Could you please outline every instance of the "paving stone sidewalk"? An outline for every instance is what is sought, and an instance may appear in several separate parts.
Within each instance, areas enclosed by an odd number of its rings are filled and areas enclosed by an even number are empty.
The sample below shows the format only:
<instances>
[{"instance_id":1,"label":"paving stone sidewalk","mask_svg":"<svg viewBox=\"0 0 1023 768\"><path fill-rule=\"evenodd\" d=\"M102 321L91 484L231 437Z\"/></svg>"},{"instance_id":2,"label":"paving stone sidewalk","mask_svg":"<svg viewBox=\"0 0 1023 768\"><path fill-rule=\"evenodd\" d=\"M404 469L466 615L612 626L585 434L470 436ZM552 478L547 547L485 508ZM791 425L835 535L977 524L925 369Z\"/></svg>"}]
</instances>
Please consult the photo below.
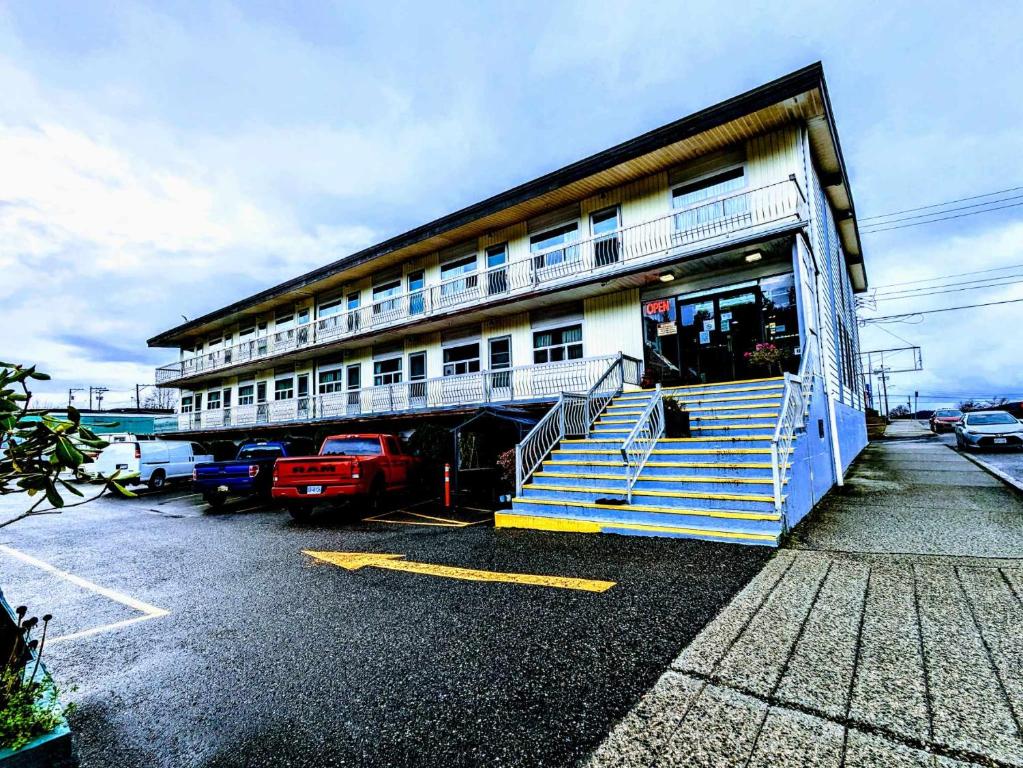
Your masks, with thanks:
<instances>
[{"instance_id":1,"label":"paving stone sidewalk","mask_svg":"<svg viewBox=\"0 0 1023 768\"><path fill-rule=\"evenodd\" d=\"M857 461L844 486L793 535L790 549L782 550L674 662L672 666L591 757L587 768L646 766L925 766L936 768L970 765L1023 767L1023 499L933 438L872 444Z\"/></svg>"}]
</instances>

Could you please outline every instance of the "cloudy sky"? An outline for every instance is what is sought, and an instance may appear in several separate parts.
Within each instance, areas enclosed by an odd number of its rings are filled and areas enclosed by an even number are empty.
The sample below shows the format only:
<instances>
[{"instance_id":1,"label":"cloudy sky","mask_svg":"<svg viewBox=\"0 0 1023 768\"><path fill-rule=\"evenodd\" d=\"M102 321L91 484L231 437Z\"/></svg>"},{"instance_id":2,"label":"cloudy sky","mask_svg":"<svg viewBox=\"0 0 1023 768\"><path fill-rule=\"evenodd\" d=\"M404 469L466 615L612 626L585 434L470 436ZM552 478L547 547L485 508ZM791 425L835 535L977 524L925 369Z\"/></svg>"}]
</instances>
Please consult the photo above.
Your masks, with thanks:
<instances>
[{"instance_id":1,"label":"cloudy sky","mask_svg":"<svg viewBox=\"0 0 1023 768\"><path fill-rule=\"evenodd\" d=\"M1023 185L1023 47L1019 43L1023 6L1018 2L971 4L855 3L665 3L539 2L240 3L0 2L0 359L34 362L55 376L43 398L62 403L70 386L104 385L111 389L106 403L127 405L135 383L152 382L154 366L175 358L169 350L148 350L144 339L174 324L616 143L819 59L824 63L861 218ZM923 348L925 372L893 376L891 394L921 391L923 401L953 402L961 395L1023 395L1023 376L1012 328L1023 328L1023 303L939 314L862 330L865 350L901 346L900 337ZM1023 264L1023 206L948 221L863 236L872 285ZM1023 297L1023 284L878 302L874 316Z\"/></svg>"}]
</instances>

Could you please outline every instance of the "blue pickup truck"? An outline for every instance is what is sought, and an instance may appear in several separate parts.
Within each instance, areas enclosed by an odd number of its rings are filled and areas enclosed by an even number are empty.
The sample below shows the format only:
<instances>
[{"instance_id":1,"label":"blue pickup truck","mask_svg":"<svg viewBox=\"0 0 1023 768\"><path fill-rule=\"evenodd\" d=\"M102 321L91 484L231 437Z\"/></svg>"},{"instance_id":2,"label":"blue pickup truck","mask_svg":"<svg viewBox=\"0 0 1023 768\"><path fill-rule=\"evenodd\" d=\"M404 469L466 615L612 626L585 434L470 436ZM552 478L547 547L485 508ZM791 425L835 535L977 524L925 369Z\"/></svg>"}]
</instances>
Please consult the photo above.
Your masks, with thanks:
<instances>
[{"instance_id":1,"label":"blue pickup truck","mask_svg":"<svg viewBox=\"0 0 1023 768\"><path fill-rule=\"evenodd\" d=\"M307 456L315 453L312 443L305 440L282 440L278 441L259 441L242 444L233 460L195 464L192 476L194 490L202 494L209 507L221 507L230 496L257 496L270 499L274 463L279 458Z\"/></svg>"}]
</instances>

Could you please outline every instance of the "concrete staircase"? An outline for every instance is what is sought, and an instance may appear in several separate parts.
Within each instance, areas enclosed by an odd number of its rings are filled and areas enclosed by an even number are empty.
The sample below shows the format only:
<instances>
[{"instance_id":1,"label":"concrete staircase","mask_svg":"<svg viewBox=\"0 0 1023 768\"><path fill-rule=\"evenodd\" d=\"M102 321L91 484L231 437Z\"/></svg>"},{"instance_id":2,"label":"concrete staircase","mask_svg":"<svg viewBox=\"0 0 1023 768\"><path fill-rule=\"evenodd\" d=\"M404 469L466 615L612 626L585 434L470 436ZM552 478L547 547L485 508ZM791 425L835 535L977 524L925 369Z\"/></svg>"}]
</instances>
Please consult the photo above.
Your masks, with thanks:
<instances>
[{"instance_id":1,"label":"concrete staircase","mask_svg":"<svg viewBox=\"0 0 1023 768\"><path fill-rule=\"evenodd\" d=\"M691 414L692 437L659 440L635 484L632 504L607 502L625 499L625 468L620 449L653 392L647 391L626 392L615 398L597 420L588 439L565 439L527 483L509 511L498 513L497 526L554 530L682 537L776 546L782 531L782 521L774 506L770 449L783 391L781 377L716 384L666 388L664 394L678 399Z\"/></svg>"}]
</instances>

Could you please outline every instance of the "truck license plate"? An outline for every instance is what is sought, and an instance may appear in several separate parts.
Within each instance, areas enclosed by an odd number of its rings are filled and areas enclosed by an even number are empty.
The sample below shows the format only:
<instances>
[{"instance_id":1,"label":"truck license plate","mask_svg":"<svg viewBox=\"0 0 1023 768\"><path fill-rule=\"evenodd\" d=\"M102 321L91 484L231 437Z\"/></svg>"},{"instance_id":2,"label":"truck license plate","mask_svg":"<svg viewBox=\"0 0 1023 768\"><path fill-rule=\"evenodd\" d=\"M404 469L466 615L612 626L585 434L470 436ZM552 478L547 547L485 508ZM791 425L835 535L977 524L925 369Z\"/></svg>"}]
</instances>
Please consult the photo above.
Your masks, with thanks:
<instances>
[{"instance_id":1,"label":"truck license plate","mask_svg":"<svg viewBox=\"0 0 1023 768\"><path fill-rule=\"evenodd\" d=\"M322 494L322 486L318 485L311 485L306 488L307 494L313 495Z\"/></svg>"},{"instance_id":2,"label":"truck license plate","mask_svg":"<svg viewBox=\"0 0 1023 768\"><path fill-rule=\"evenodd\" d=\"M1005 444L1007 443L1007 439L1005 438L995 438L994 441L995 444Z\"/></svg>"}]
</instances>

